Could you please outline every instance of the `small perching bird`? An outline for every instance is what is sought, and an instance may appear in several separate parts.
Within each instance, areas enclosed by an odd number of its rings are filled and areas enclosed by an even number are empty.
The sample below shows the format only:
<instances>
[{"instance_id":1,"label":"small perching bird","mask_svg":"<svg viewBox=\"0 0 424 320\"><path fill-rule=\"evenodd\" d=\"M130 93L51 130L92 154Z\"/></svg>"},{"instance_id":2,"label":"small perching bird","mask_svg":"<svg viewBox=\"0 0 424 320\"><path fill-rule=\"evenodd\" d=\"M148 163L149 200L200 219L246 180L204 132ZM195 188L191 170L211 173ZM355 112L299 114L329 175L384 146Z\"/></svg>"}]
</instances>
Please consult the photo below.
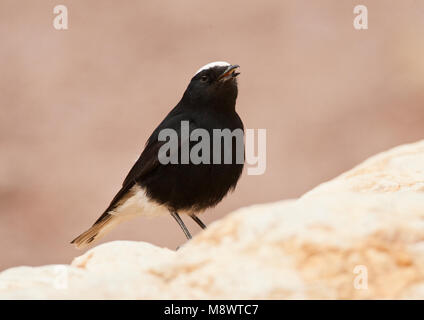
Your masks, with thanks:
<instances>
[{"instance_id":1,"label":"small perching bird","mask_svg":"<svg viewBox=\"0 0 424 320\"><path fill-rule=\"evenodd\" d=\"M164 164L160 157L161 149L168 142L161 139L161 131L173 129L179 137L177 144L178 160L182 159L182 150L187 146L189 154L195 145L196 141L182 139L184 123L188 125L187 129L190 135L197 129L202 129L214 138L216 130L231 132L239 131L243 135L243 124L235 109L236 99L238 94L237 79L239 66L223 62L212 62L200 68L192 79L179 102L153 132L140 156L126 177L120 190L94 225L71 242L78 248L83 248L105 235L108 231L121 222L137 216L152 216L162 214L170 214L178 223L189 240L191 235L179 214L187 214L202 228L206 228L205 224L195 215L218 204L229 191L234 189L241 175L243 168L243 161L237 161L236 156L241 153L244 161L244 143L242 138L241 146L233 143L223 145L210 141L200 153L201 157L207 160L197 163L180 161L176 163L172 162ZM229 151L231 162L223 160Z\"/></svg>"}]
</instances>

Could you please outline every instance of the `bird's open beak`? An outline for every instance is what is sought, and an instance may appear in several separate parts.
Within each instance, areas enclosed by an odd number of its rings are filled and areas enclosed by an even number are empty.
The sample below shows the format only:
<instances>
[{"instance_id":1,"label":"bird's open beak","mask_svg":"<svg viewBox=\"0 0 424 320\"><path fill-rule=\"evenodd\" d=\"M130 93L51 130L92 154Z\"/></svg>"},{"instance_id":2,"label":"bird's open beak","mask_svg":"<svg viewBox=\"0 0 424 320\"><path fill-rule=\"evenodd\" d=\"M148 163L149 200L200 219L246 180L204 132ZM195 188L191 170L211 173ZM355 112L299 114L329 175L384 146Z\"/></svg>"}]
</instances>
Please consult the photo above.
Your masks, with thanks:
<instances>
[{"instance_id":1,"label":"bird's open beak","mask_svg":"<svg viewBox=\"0 0 424 320\"><path fill-rule=\"evenodd\" d=\"M223 73L221 76L219 76L218 80L222 81L226 81L232 78L234 78L238 76L241 73L237 72L237 70L239 67L239 65L230 65Z\"/></svg>"}]
</instances>

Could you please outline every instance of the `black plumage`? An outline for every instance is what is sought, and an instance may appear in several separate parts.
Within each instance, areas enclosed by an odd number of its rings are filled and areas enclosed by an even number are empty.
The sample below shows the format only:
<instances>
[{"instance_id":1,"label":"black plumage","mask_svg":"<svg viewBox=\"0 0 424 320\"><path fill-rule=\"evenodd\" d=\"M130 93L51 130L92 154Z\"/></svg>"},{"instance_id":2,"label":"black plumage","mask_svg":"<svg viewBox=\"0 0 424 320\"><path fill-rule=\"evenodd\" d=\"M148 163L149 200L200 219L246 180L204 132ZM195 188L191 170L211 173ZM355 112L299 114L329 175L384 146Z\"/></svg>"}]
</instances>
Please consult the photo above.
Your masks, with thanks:
<instances>
[{"instance_id":1,"label":"black plumage","mask_svg":"<svg viewBox=\"0 0 424 320\"><path fill-rule=\"evenodd\" d=\"M181 99L154 131L149 138L143 151L123 182L122 187L103 214L90 229L72 241L78 247L84 247L105 233L115 222L119 222L133 215L137 208L137 203L144 205L138 209L148 211L150 204L156 209L161 208L167 209L180 225L188 238L192 237L177 213L188 213L202 228L206 227L195 214L218 204L226 194L235 187L241 175L243 168L243 163L236 163L237 146L234 139L228 150L226 144L221 143L221 164L213 163L213 154L217 152L214 148L212 141L214 129L244 130L243 124L235 109L238 92L237 84L238 66L225 63L212 63L202 68L191 80ZM211 137L209 153L209 163L192 164L194 163L162 164L158 158L158 152L165 142L159 140L159 133L164 129L173 129L181 137L181 121L188 121L190 133L197 128L205 129ZM232 162L224 165L224 154L229 151L232 155ZM189 143L189 151L198 142L192 141L179 143L179 152L181 148L181 143Z\"/></svg>"}]
</instances>

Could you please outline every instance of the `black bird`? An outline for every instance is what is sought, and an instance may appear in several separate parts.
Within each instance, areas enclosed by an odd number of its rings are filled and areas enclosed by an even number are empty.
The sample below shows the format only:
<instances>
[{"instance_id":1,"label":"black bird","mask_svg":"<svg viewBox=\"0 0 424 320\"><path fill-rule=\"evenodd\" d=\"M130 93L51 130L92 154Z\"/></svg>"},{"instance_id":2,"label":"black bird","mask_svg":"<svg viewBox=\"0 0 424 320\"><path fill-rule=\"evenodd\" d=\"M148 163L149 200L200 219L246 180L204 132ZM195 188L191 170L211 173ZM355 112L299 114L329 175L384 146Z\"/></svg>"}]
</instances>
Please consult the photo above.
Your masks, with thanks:
<instances>
[{"instance_id":1,"label":"black bird","mask_svg":"<svg viewBox=\"0 0 424 320\"><path fill-rule=\"evenodd\" d=\"M187 238L192 238L190 233L178 214L187 214L202 228L206 228L205 224L195 215L219 203L230 190L234 190L243 170L243 161L236 161L236 155L240 146L234 143L221 145L221 151L211 142L206 154L210 161L205 161L199 164L189 163L185 164L181 161L177 164L173 163L163 164L159 157L159 150L167 142L159 140L159 133L164 129L174 129L180 138L182 134L182 121L188 122L190 133L197 129L204 129L213 137L214 129L228 129L232 131L240 130L243 138L244 129L243 124L235 109L236 99L238 94L237 79L239 66L230 64L226 62L212 62L199 69L192 79L179 102L153 132L148 140L142 153L126 177L120 190L113 199L110 204L94 225L71 242L78 248L83 248L104 235L119 223L138 215L151 216L166 213L171 214L183 230ZM196 144L192 141L179 141L178 152L182 149L183 144L188 142L189 150ZM230 163L224 163L224 155L226 151L230 151L232 158ZM221 152L217 158L222 160L220 164L212 159L217 152ZM244 143L242 138L242 156L244 161Z\"/></svg>"}]
</instances>

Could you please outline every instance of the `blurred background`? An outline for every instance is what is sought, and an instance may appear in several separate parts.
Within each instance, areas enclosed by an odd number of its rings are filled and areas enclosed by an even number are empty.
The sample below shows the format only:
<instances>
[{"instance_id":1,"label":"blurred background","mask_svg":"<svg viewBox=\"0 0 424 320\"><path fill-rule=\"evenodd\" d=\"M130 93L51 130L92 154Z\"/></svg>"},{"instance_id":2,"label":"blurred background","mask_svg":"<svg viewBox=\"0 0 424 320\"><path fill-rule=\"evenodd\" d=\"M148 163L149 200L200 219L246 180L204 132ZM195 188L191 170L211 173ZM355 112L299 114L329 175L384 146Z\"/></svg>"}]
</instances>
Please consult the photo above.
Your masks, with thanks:
<instances>
[{"instance_id":1,"label":"blurred background","mask_svg":"<svg viewBox=\"0 0 424 320\"><path fill-rule=\"evenodd\" d=\"M267 171L261 176L243 175L237 189L215 208L206 212L202 219L209 223L242 206L297 197L317 185L336 176L374 154L400 144L424 139L424 2L379 0L343 1L335 0L303 1L252 1L146 0L121 2L109 0L94 1L72 0L49 1L0 0L0 270L11 266L67 263L81 253L68 243L95 221L118 190L126 174L138 157L150 133L178 101L195 71L210 61L223 60L241 65L237 109L247 128L267 128ZM174 249L186 239L172 217L161 217L154 219L138 218L115 229L101 242L115 240L139 240ZM353 7L359 4L367 5L369 15L369 29L360 31L353 29ZM68 6L69 29L61 32L53 28L53 7L59 4ZM199 228L185 219L194 234Z\"/></svg>"}]
</instances>

